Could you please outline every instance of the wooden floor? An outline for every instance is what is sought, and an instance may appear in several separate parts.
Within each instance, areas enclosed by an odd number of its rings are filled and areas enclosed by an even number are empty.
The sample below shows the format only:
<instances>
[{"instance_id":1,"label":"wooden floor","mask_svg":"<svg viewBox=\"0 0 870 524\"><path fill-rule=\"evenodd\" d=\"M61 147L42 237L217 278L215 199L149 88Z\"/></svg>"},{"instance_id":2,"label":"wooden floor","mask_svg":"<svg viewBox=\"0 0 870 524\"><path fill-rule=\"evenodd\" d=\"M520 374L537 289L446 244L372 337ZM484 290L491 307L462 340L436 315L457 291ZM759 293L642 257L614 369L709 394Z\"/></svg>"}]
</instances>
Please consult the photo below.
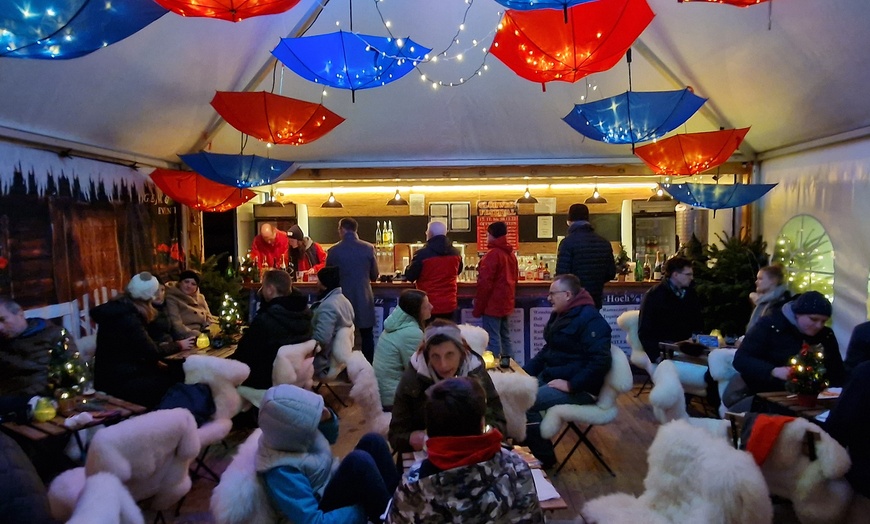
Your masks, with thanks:
<instances>
[{"instance_id":1,"label":"wooden floor","mask_svg":"<svg viewBox=\"0 0 870 524\"><path fill-rule=\"evenodd\" d=\"M588 436L617 475L613 478L594 458L585 447L581 446L558 476L551 475L552 481L568 505L568 509L550 513L547 518L550 523L564 523L583 522L578 513L585 502L599 496L616 492L623 492L638 495L643 491L643 480L647 471L646 452L653 439L658 426L648 402L648 390L638 397L634 397L640 386L639 381L631 393L619 396L619 415L612 424L593 428ZM210 523L214 521L209 512L208 505L210 495L215 483L205 479L197 479L174 523ZM364 421L360 410L352 404L348 408L340 408L341 427L339 439L333 450L337 456L343 456L350 451L365 431ZM247 431L233 431L227 441L228 445L226 449L220 447L210 452L206 461L219 475L232 458L236 447L248 435ZM797 522L789 506L778 504L775 508L775 524L787 524ZM570 434L555 449L560 460L570 449L576 439ZM146 522L152 521L154 515L146 515ZM346 399L347 391L339 391ZM329 392L324 395L329 400Z\"/></svg>"}]
</instances>

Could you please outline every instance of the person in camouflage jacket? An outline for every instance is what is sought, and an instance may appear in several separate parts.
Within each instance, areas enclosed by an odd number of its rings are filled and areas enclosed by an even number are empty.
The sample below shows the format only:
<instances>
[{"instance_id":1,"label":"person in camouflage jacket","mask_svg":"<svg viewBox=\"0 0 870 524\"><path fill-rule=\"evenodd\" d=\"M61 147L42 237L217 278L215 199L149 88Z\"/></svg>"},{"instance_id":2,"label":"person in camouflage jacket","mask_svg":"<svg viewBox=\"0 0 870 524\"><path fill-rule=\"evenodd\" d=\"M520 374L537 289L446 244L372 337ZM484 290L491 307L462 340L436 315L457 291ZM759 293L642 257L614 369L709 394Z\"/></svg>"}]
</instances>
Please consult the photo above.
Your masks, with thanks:
<instances>
[{"instance_id":1,"label":"person in camouflage jacket","mask_svg":"<svg viewBox=\"0 0 870 524\"><path fill-rule=\"evenodd\" d=\"M502 434L496 429L484 432L484 415L486 411L485 391L478 382L467 377L456 377L439 382L429 390L425 410L428 458L412 467L397 488L387 515L387 523L439 524L449 522L468 524L493 522L533 524L545 522L529 466L519 455L501 446Z\"/></svg>"}]
</instances>

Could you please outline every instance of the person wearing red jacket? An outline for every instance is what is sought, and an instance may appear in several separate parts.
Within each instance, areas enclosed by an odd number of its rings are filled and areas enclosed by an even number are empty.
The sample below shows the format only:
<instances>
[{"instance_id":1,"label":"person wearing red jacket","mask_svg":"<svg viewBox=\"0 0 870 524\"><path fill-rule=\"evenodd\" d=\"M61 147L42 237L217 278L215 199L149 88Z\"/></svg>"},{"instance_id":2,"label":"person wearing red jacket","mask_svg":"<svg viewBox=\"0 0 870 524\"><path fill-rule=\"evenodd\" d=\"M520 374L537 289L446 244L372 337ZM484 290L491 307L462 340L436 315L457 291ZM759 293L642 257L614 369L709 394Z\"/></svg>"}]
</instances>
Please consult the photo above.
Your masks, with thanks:
<instances>
[{"instance_id":1,"label":"person wearing red jacket","mask_svg":"<svg viewBox=\"0 0 870 524\"><path fill-rule=\"evenodd\" d=\"M453 319L457 305L457 282L456 278L463 270L462 258L459 251L446 236L447 226L443 222L433 221L428 224L426 233L427 239L426 246L415 253L405 273L406 281L416 282L416 288L426 292L433 307L432 318Z\"/></svg>"},{"instance_id":2,"label":"person wearing red jacket","mask_svg":"<svg viewBox=\"0 0 870 524\"><path fill-rule=\"evenodd\" d=\"M515 305L515 289L518 278L518 262L512 247L507 240L507 227L504 221L491 223L487 229L488 251L478 264L478 279L476 297L474 302L473 317L478 318L482 317L482 325L490 337L487 349L497 356L512 356L509 328L509 316L513 313Z\"/></svg>"},{"instance_id":3,"label":"person wearing red jacket","mask_svg":"<svg viewBox=\"0 0 870 524\"><path fill-rule=\"evenodd\" d=\"M287 235L290 247L290 258L297 272L306 272L310 274L315 274L326 266L326 254L322 247L311 239L305 236L303 230L297 225L292 225L288 231Z\"/></svg>"},{"instance_id":4,"label":"person wearing red jacket","mask_svg":"<svg viewBox=\"0 0 870 524\"><path fill-rule=\"evenodd\" d=\"M263 223L260 228L260 233L253 239L251 250L251 257L260 268L264 261L269 268L277 268L281 267L282 262L286 264L289 260L287 259L289 246L288 237L286 233L277 229L272 223Z\"/></svg>"}]
</instances>

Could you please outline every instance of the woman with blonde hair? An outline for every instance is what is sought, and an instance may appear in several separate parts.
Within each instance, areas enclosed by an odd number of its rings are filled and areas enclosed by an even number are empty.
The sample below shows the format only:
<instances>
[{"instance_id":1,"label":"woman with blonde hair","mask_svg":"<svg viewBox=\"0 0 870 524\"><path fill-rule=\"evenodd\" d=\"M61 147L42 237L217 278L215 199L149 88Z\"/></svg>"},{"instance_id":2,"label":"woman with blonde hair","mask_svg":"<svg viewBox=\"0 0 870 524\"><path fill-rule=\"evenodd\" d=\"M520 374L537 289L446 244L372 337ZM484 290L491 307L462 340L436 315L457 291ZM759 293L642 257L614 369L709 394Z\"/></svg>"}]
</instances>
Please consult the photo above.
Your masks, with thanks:
<instances>
[{"instance_id":1,"label":"woman with blonde hair","mask_svg":"<svg viewBox=\"0 0 870 524\"><path fill-rule=\"evenodd\" d=\"M158 346L149 335L147 326L157 316L152 301L159 289L159 281L147 271L134 276L127 285L125 292L108 302L91 309L91 316L98 325L94 372L94 385L96 389L118 397L150 408L157 404L171 386L185 379L180 365L168 365L162 362Z\"/></svg>"},{"instance_id":2,"label":"woman with blonde hair","mask_svg":"<svg viewBox=\"0 0 870 524\"><path fill-rule=\"evenodd\" d=\"M790 300L791 295L784 282L785 278L783 267L777 263L760 268L757 275L755 292L750 293L750 299L754 306L746 331L750 329L760 318L776 310Z\"/></svg>"}]
</instances>

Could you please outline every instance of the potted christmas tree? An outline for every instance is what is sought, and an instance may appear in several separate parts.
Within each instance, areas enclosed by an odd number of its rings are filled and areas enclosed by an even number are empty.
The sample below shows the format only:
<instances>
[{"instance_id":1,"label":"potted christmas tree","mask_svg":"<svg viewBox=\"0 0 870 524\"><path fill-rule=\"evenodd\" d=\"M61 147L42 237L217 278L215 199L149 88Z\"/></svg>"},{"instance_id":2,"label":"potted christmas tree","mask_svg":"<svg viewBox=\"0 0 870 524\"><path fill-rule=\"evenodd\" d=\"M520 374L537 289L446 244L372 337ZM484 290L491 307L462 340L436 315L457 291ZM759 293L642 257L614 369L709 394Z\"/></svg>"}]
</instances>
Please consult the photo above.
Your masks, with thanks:
<instances>
[{"instance_id":1,"label":"potted christmas tree","mask_svg":"<svg viewBox=\"0 0 870 524\"><path fill-rule=\"evenodd\" d=\"M786 389L790 392L797 394L798 404L805 407L815 406L818 394L827 387L828 382L825 378L824 353L822 346L818 344L811 346L804 343L800 352L790 360L791 367L786 385Z\"/></svg>"}]
</instances>

